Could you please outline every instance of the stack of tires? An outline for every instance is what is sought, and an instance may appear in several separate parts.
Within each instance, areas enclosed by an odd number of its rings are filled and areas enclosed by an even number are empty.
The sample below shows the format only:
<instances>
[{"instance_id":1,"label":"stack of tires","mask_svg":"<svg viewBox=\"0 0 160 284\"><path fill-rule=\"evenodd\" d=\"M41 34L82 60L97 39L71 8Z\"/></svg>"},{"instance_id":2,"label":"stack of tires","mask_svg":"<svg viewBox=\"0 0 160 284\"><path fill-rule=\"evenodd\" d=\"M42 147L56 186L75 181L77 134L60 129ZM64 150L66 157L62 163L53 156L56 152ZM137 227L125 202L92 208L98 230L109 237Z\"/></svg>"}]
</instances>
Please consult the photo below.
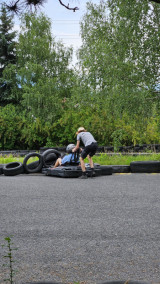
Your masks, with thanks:
<instances>
[{"instance_id":1,"label":"stack of tires","mask_svg":"<svg viewBox=\"0 0 160 284\"><path fill-rule=\"evenodd\" d=\"M24 163L18 162L14 162L3 165L0 165L0 174L3 174L7 176L13 176L25 173L27 174L32 173L46 172L44 171L53 165L54 165L57 159L57 158L61 157L61 153L58 151L54 149L49 149L40 154L35 152L27 154L24 159L23 162ZM32 157L37 157L38 159L37 161L30 163L28 163L28 160Z\"/></svg>"}]
</instances>

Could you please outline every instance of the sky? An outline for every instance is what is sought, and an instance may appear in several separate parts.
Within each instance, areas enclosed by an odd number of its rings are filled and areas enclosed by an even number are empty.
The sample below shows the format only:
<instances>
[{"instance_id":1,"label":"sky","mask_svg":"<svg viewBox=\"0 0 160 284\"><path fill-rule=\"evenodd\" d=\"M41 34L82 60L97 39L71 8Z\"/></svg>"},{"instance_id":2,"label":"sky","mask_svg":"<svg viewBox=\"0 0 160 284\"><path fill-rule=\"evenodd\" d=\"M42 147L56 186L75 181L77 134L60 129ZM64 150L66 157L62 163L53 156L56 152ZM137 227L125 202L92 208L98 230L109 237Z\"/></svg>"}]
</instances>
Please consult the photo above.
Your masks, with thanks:
<instances>
[{"instance_id":1,"label":"sky","mask_svg":"<svg viewBox=\"0 0 160 284\"><path fill-rule=\"evenodd\" d=\"M61 6L58 0L48 0L43 9L41 9L42 11L46 13L48 17L52 20L52 31L54 36L56 36L56 39L59 39L63 41L65 45L69 46L72 45L75 51L81 45L80 28L80 22L82 18L86 11L86 6L87 0L63 0L63 2L66 6L69 2L69 7L77 7L80 9L75 12L72 11L65 8L65 7ZM92 3L97 3L97 4L101 1L97 0L91 0Z\"/></svg>"},{"instance_id":2,"label":"sky","mask_svg":"<svg viewBox=\"0 0 160 284\"><path fill-rule=\"evenodd\" d=\"M82 42L81 43L80 30L80 22L82 18L86 11L86 6L87 0L62 0L62 2L66 5L68 5L68 2L70 7L77 7L80 9L75 12L72 11L67 9L61 5L60 4L58 0L46 0L46 3L38 10L43 12L51 19L52 23L52 33L54 37L55 35L56 40L62 40L65 46L72 46L74 51L73 60L73 66L76 62L76 51L80 46ZM15 29L19 31L19 22L17 18L15 21ZM100 0L90 0L91 2L95 4L99 4Z\"/></svg>"}]
</instances>

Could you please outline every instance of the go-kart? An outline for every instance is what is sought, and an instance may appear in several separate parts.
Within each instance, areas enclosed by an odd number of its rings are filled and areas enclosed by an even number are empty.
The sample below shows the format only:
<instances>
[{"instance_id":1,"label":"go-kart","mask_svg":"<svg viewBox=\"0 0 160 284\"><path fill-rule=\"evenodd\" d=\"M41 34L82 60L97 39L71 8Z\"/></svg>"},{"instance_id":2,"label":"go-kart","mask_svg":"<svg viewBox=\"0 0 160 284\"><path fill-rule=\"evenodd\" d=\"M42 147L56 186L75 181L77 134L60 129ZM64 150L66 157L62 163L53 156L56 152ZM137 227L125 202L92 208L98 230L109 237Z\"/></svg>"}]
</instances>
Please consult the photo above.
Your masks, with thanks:
<instances>
[{"instance_id":1,"label":"go-kart","mask_svg":"<svg viewBox=\"0 0 160 284\"><path fill-rule=\"evenodd\" d=\"M81 166L79 165L68 165L64 166L60 166L56 168L49 168L45 170L45 174L48 176L58 177L67 178L77 178L81 176L82 174ZM112 167L110 166L102 166L98 164L94 164L94 168L95 174L96 176L107 175L112 175ZM85 164L86 168L87 176L90 177L91 177L92 172L89 164Z\"/></svg>"}]
</instances>

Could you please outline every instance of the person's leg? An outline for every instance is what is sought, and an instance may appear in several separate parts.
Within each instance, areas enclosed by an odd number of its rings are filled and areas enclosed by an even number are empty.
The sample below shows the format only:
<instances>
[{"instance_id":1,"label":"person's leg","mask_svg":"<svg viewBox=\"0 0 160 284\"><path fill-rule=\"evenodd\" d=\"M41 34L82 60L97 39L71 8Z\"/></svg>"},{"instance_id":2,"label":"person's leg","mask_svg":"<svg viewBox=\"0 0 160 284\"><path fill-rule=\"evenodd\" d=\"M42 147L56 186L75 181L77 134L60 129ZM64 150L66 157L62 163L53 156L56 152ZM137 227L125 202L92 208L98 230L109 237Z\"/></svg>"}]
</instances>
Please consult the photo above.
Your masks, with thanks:
<instances>
[{"instance_id":1,"label":"person's leg","mask_svg":"<svg viewBox=\"0 0 160 284\"><path fill-rule=\"evenodd\" d=\"M94 168L94 165L92 157L91 157L88 155L87 157L89 161L90 167L93 168Z\"/></svg>"},{"instance_id":2,"label":"person's leg","mask_svg":"<svg viewBox=\"0 0 160 284\"><path fill-rule=\"evenodd\" d=\"M87 156L86 149L85 147L81 154L80 161L82 172L82 176L81 176L78 178L86 179L87 177L85 165L84 160Z\"/></svg>"},{"instance_id":3,"label":"person's leg","mask_svg":"<svg viewBox=\"0 0 160 284\"><path fill-rule=\"evenodd\" d=\"M81 156L80 159L80 161L82 172L85 172L86 170L84 160Z\"/></svg>"},{"instance_id":4,"label":"person's leg","mask_svg":"<svg viewBox=\"0 0 160 284\"><path fill-rule=\"evenodd\" d=\"M91 172L91 177L95 177L94 165L92 157L94 156L98 147L97 143L94 143L90 145L90 151L87 157L88 157L89 163L91 168L92 174Z\"/></svg>"},{"instance_id":5,"label":"person's leg","mask_svg":"<svg viewBox=\"0 0 160 284\"><path fill-rule=\"evenodd\" d=\"M94 165L92 157L89 155L87 156L88 158L91 169L92 173L91 171L91 177L95 177L96 175L94 169Z\"/></svg>"},{"instance_id":6,"label":"person's leg","mask_svg":"<svg viewBox=\"0 0 160 284\"><path fill-rule=\"evenodd\" d=\"M63 159L59 158L56 160L56 162L53 168L55 168L61 165L62 160Z\"/></svg>"}]
</instances>

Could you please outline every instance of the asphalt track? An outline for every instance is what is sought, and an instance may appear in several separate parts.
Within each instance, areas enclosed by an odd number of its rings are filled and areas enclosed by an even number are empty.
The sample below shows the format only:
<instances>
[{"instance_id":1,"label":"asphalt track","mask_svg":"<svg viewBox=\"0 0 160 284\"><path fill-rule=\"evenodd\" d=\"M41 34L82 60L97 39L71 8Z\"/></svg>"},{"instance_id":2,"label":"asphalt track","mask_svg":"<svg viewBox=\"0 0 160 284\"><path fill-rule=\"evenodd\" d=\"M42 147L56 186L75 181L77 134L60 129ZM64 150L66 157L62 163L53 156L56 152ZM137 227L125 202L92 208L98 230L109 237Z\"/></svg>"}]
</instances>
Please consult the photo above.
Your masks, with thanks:
<instances>
[{"instance_id":1,"label":"asphalt track","mask_svg":"<svg viewBox=\"0 0 160 284\"><path fill-rule=\"evenodd\" d=\"M14 269L18 270L14 280L16 284L34 281L77 282L98 283L110 280L142 280L154 282L160 282L160 174L115 174L111 176L102 176L85 180L56 178L42 175L20 175L12 177L0 176L0 243L4 244L4 237L13 235L12 239L13 243L12 247L19 250L13 251ZM7 259L2 257L8 252L5 248L0 248L0 283L4 283L8 270L2 264L7 263Z\"/></svg>"}]
</instances>

